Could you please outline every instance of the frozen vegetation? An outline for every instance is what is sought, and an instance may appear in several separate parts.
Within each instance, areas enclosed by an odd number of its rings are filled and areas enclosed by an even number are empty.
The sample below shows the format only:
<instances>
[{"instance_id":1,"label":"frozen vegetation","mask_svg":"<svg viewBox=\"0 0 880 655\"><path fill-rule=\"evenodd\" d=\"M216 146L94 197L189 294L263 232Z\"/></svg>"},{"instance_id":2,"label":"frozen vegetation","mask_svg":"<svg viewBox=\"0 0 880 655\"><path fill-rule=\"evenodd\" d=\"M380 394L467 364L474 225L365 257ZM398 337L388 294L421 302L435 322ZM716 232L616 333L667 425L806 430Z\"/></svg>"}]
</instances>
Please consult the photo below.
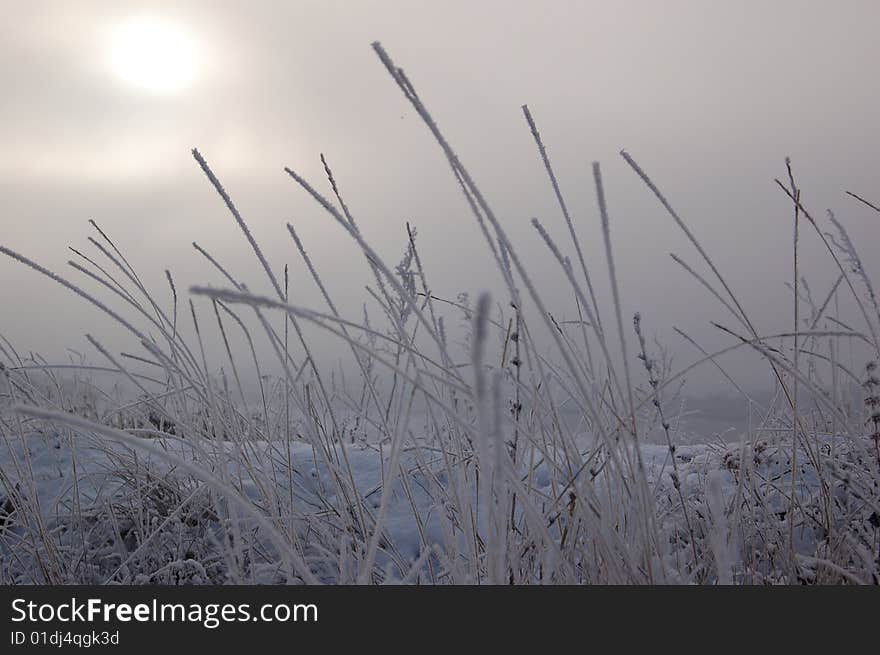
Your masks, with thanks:
<instances>
[{"instance_id":1,"label":"frozen vegetation","mask_svg":"<svg viewBox=\"0 0 880 655\"><path fill-rule=\"evenodd\" d=\"M729 347L710 353L684 333L697 358L678 371L649 339L641 316L624 316L615 274L611 219L598 163L592 170L612 292L611 306L600 307L580 241L536 124L526 106L522 108L565 221L566 244L535 219L536 240L568 281L569 308L549 306L489 203L438 128L409 79L375 43L378 57L440 147L485 241L488 260L505 282L500 296L450 299L434 293L411 227L402 261L386 264L352 215L327 162L327 198L291 168L287 173L361 250L372 279L360 317L336 305L292 224L286 234L325 303L303 308L289 292L288 271L271 267L222 184L198 150L192 152L266 276L254 292L197 243L193 246L217 274L211 285L178 290L169 271L166 291L148 290L124 255L124 248L94 224L93 254L76 251L71 270L99 294L0 245L0 252L69 289L132 338L129 352L118 354L88 335L94 361L53 364L0 342L0 584L416 583L421 584L880 584L880 338L880 313L872 282L842 223L833 215L818 217L800 203L800 190L790 166L777 184L791 203L793 275L790 332L762 334L691 228L629 153L620 153L694 249L694 264L673 256L693 277L694 290L712 294ZM757 352L776 384L766 402L753 401L757 421L734 439L694 442L681 438L675 397L682 378L696 367L714 368L725 379L719 356L736 350ZM798 269L799 241L817 238L836 267L822 298L806 293ZM350 372L321 370L311 357L310 339L316 329L350 354ZM856 368L838 357L844 347L860 361ZM220 351L204 347L209 332L220 340ZM555 316L575 313L582 320L560 324Z\"/></svg>"}]
</instances>

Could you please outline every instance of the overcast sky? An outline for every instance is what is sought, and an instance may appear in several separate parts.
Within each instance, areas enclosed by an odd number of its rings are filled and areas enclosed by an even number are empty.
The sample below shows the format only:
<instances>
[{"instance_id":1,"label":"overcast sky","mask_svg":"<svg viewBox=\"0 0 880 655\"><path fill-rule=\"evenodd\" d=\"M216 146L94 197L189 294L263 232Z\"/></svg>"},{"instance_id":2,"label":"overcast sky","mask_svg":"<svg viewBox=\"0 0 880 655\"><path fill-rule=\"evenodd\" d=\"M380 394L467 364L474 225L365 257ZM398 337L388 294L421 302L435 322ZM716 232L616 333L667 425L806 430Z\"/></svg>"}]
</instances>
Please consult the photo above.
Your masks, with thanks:
<instances>
[{"instance_id":1,"label":"overcast sky","mask_svg":"<svg viewBox=\"0 0 880 655\"><path fill-rule=\"evenodd\" d=\"M595 275L600 301L611 307L589 163L603 163L625 312L641 310L648 330L659 334L684 362L693 356L669 330L674 324L717 346L727 341L706 327L710 319L728 320L723 308L669 259L671 250L697 264L697 256L617 153L625 147L655 179L724 271L763 331L790 328L791 207L772 180L785 174L784 158L791 155L806 205L822 218L827 207L835 210L868 255L880 242L879 218L844 195L846 188L880 201L880 90L878 84L880 5L876 0L828 2L766 0L629 2L421 1L88 2L5 2L0 27L0 242L60 272L69 257L66 246L84 247L92 218L112 235L147 282L163 293L164 269L171 268L181 285L221 282L189 245L196 239L256 290L268 289L236 226L189 153L198 146L235 200L274 267L295 263L294 299L319 308L319 297L304 278L283 224L294 221L339 305L357 317L363 300L364 268L346 237L282 171L289 165L326 190L318 157L324 151L368 240L394 263L404 248L406 220L417 226L428 273L438 296L497 289L497 279L472 218L441 154L369 47L379 39L410 78L511 234L560 315L573 315L572 306L528 221L536 215L562 243L565 227L519 107L528 102L545 140ZM64 346L85 350L82 334L103 329L96 312L47 280L6 259L0 261L0 330L20 348L64 358ZM814 235L805 235L803 268L819 297L835 279ZM145 40L137 25L162 26Z\"/></svg>"}]
</instances>

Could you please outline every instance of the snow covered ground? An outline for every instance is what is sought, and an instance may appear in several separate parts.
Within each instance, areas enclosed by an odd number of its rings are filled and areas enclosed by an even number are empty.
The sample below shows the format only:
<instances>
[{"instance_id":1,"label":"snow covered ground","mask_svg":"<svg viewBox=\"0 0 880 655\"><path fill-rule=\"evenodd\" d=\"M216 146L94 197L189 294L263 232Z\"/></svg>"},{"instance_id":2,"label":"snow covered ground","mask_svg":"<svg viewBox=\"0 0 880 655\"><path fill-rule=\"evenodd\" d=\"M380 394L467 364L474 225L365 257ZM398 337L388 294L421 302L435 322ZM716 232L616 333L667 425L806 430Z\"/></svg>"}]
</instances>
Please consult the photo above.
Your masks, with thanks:
<instances>
[{"instance_id":1,"label":"snow covered ground","mask_svg":"<svg viewBox=\"0 0 880 655\"><path fill-rule=\"evenodd\" d=\"M349 492L336 485L325 460L308 443L294 442L289 449L269 443L199 445L176 439L145 439L153 452L144 452L85 431L64 429L32 433L23 438L9 435L0 446L3 487L17 491L0 499L0 569L5 580L20 583L73 582L177 583L280 582L284 578L270 539L260 539L245 549L241 534L257 526L243 514L239 523L230 520L241 509L218 502L216 491L169 459L178 459L209 472L242 493L267 517L286 513L268 505L291 503L297 518L288 528L296 531L304 558L314 562L317 579L331 583L343 573L327 565L320 549L335 539L326 532L341 504L336 494ZM799 451L795 486L797 517L791 526L787 514L792 483L790 449L766 444L678 447L675 456L693 532L712 543L717 569L710 578L722 582L772 582L784 535L792 528L803 576L817 576L817 566L833 566L839 544L829 543L829 528L847 527L848 556L876 557L877 511L848 479L846 470L871 454L841 440L825 439ZM450 481L435 452L426 446L403 451L398 474L387 496L378 564L410 572L409 580L427 581L427 567L442 569L444 563L429 555L431 546L449 541L450 522L444 519L444 495L462 481ZM662 533L670 539L670 557L689 548L681 502L674 486L670 453L665 446L641 446L647 479L656 503ZM390 472L388 451L372 445L354 444L347 447L347 465L339 458L339 469L350 470L365 510L376 518ZM532 498L551 501L560 490L546 464L534 457L531 478ZM830 503L837 526L823 525L821 509ZM595 487L621 493L603 484L598 471ZM821 478L813 462L827 469ZM71 565L70 552L80 553ZM156 448L171 456L156 456Z\"/></svg>"}]
</instances>

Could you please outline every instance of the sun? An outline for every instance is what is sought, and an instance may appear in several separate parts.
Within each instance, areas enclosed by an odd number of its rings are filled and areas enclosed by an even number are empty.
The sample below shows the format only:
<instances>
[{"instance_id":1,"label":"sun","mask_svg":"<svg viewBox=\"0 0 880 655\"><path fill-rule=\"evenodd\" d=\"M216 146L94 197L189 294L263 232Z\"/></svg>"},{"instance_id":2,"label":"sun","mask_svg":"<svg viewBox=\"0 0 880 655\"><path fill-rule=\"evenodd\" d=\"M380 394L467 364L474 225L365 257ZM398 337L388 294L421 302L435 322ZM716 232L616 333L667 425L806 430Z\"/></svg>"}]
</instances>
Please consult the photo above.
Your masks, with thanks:
<instances>
[{"instance_id":1,"label":"sun","mask_svg":"<svg viewBox=\"0 0 880 655\"><path fill-rule=\"evenodd\" d=\"M181 91L193 81L196 71L195 53L192 42L182 30L172 23L150 17L136 17L123 22L113 32L111 57L113 69L124 80L147 91L158 94L169 94Z\"/></svg>"}]
</instances>

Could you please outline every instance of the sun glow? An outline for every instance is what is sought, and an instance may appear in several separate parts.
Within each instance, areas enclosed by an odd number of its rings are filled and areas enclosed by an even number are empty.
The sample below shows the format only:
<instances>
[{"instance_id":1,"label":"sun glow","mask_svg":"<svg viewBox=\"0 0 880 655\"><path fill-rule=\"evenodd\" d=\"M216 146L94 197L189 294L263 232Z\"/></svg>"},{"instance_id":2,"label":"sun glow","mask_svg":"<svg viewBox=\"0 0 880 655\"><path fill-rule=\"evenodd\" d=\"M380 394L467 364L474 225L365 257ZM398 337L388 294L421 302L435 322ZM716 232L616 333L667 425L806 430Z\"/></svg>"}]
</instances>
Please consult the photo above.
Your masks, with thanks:
<instances>
[{"instance_id":1,"label":"sun glow","mask_svg":"<svg viewBox=\"0 0 880 655\"><path fill-rule=\"evenodd\" d=\"M196 68L194 48L186 34L176 26L168 22L153 18L141 17L128 20L117 27L113 34L112 51L112 66L116 73L131 84L157 94L168 94L178 92L190 84L195 76Z\"/></svg>"}]
</instances>

